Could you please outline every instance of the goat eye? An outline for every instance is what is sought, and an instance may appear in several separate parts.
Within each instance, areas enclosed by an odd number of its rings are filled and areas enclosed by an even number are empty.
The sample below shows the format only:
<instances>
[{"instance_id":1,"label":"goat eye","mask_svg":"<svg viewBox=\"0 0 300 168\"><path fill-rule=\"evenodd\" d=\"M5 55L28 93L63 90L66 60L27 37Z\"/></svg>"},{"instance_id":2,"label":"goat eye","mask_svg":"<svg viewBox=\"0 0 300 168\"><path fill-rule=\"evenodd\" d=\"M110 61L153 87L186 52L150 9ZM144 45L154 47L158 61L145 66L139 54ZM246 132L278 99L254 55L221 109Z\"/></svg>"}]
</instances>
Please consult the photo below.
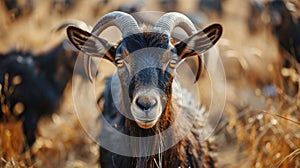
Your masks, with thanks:
<instances>
[{"instance_id":1,"label":"goat eye","mask_svg":"<svg viewBox=\"0 0 300 168\"><path fill-rule=\"evenodd\" d=\"M121 68L122 66L123 68L124 62L124 61L120 59L119 59L115 61L117 67Z\"/></svg>"},{"instance_id":2,"label":"goat eye","mask_svg":"<svg viewBox=\"0 0 300 168\"><path fill-rule=\"evenodd\" d=\"M169 65L172 69L173 68L175 67L177 63L177 59L171 59L169 63Z\"/></svg>"}]
</instances>

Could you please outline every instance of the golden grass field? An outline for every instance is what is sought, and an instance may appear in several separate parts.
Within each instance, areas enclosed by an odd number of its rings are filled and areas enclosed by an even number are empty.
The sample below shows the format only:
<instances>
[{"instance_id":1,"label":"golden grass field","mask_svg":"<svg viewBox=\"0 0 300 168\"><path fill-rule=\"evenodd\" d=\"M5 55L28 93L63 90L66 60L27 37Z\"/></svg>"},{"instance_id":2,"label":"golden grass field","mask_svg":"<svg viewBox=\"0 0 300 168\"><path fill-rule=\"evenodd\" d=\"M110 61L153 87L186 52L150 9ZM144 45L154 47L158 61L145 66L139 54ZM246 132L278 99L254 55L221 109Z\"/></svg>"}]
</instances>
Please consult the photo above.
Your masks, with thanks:
<instances>
[{"instance_id":1,"label":"golden grass field","mask_svg":"<svg viewBox=\"0 0 300 168\"><path fill-rule=\"evenodd\" d=\"M232 0L227 0L224 5L225 13L221 18L213 14L206 20L206 24L217 22L222 24L224 28L224 35L218 45L225 70L226 78L226 101L223 116L213 135L217 145L218 167L244 167L248 168L277 167L287 168L292 167L300 167L300 92L291 97L286 90L282 83L292 83L281 75L289 76L296 82L300 83L299 65L295 64L294 68L282 70L281 65L281 56L276 42L269 31L265 29L254 35L250 35L247 30L246 20L248 15L248 1ZM98 147L88 136L84 131L76 115L71 90L73 85L69 84L65 91L64 98L57 112L51 116L43 118L38 125L37 139L31 150L21 153L24 143L20 121L15 121L8 123L0 123L0 167L10 168L27 167L65 167L69 168L98 167L97 160L99 156ZM92 25L104 14L116 9L120 4L129 3L135 3L132 1L111 0L108 4L103 5L97 0L76 1L76 5L69 11L60 14L50 6L50 1L42 1L34 0L35 7L30 13L18 18L14 18L11 13L7 12L1 0L0 5L0 52L5 53L12 49L31 51L35 53L41 53L46 52L67 36L62 32L53 32L54 28L64 21L78 19ZM195 0L186 1L179 0L178 11L182 12L197 12ZM199 82L199 87L202 92L203 102L206 106L210 101L210 94L206 91L210 81L204 76ZM145 2L142 10L150 10L163 11L159 6L159 0ZM276 94L272 96L266 95L264 89L268 86L273 86ZM104 68L100 66L101 71L108 69L114 70L109 64ZM97 80L100 88L102 80ZM88 106L94 102L84 102ZM76 82L73 87L79 87Z\"/></svg>"}]
</instances>

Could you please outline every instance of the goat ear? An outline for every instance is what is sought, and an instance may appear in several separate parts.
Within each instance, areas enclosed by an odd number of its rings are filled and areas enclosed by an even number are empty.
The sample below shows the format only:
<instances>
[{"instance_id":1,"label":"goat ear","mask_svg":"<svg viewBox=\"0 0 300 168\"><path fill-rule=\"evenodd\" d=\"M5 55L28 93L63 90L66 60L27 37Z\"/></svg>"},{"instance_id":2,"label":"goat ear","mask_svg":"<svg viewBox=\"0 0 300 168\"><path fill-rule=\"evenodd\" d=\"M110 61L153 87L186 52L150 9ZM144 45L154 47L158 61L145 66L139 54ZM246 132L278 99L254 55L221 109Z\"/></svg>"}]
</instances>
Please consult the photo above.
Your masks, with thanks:
<instances>
[{"instance_id":1,"label":"goat ear","mask_svg":"<svg viewBox=\"0 0 300 168\"><path fill-rule=\"evenodd\" d=\"M186 39L187 40L182 41L175 45L177 52L178 56L183 59L188 57L202 54L215 45L215 44L220 38L222 34L222 26L219 24L213 24L198 32Z\"/></svg>"},{"instance_id":2,"label":"goat ear","mask_svg":"<svg viewBox=\"0 0 300 168\"><path fill-rule=\"evenodd\" d=\"M222 34L222 26L219 24L213 24L198 32L184 40L175 45L176 50L177 48L177 53L180 58L183 59L193 56L197 56L197 60L198 66L196 73L195 72L196 76L195 83L199 78L202 70L202 66L203 64L200 57L201 55L215 45L216 43L220 38Z\"/></svg>"},{"instance_id":3,"label":"goat ear","mask_svg":"<svg viewBox=\"0 0 300 168\"><path fill-rule=\"evenodd\" d=\"M102 57L109 60L109 61L114 62L114 60L115 48L107 42L107 41L92 34L79 28L73 26L69 26L67 29L67 34L69 39L75 47L81 51L85 54L89 56L98 57Z\"/></svg>"}]
</instances>

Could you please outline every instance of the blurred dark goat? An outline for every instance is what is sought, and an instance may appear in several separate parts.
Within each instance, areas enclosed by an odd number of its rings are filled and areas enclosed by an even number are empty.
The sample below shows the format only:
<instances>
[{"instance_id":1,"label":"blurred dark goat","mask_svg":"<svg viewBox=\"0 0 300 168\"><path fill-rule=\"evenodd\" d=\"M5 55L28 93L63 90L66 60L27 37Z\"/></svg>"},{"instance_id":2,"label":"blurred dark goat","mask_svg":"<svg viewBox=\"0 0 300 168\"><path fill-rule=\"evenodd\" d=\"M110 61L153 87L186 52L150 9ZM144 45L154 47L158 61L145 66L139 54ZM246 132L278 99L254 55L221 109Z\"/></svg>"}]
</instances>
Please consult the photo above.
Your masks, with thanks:
<instances>
[{"instance_id":1,"label":"blurred dark goat","mask_svg":"<svg viewBox=\"0 0 300 168\"><path fill-rule=\"evenodd\" d=\"M43 116L52 114L58 107L67 84L71 79L73 74L73 70L78 52L71 49L65 46L68 41L64 41L47 53L39 55L35 55L29 52L24 52L12 51L8 53L0 55L0 71L1 99L0 118L1 122L8 122L12 119L19 120L23 120L23 129L28 145L31 146L35 141L35 133L39 119Z\"/></svg>"},{"instance_id":2,"label":"blurred dark goat","mask_svg":"<svg viewBox=\"0 0 300 168\"><path fill-rule=\"evenodd\" d=\"M134 4L126 4L128 3L123 4L118 7L117 11L121 11L126 13L130 13L128 14L132 13L139 12L143 6L144 4L144 0L136 0Z\"/></svg>"},{"instance_id":3,"label":"blurred dark goat","mask_svg":"<svg viewBox=\"0 0 300 168\"><path fill-rule=\"evenodd\" d=\"M177 11L178 9L177 10L178 4L178 0L160 0L160 5L162 10L166 12Z\"/></svg>"},{"instance_id":4,"label":"blurred dark goat","mask_svg":"<svg viewBox=\"0 0 300 168\"><path fill-rule=\"evenodd\" d=\"M32 0L4 0L4 4L7 10L11 13L13 18L17 18L25 14L29 14L33 9L33 7L34 5Z\"/></svg>"},{"instance_id":5,"label":"blurred dark goat","mask_svg":"<svg viewBox=\"0 0 300 168\"><path fill-rule=\"evenodd\" d=\"M102 96L104 104L102 113L103 119L102 131L99 136L101 144L100 151L100 163L102 168L115 167L214 167L214 161L211 156L211 147L208 141L200 142L200 133L204 130L203 126L204 114L197 108L196 101L189 92L181 87L175 75L177 68L186 58L194 56L201 62L200 56L218 41L222 33L222 27L218 24L210 25L202 31L197 31L193 24L185 15L174 12L161 16L154 26L150 26L144 31L132 16L123 12L112 12L103 16L97 23L91 32L72 26L67 27L67 33L71 42L86 55L87 63L92 57L100 57L108 60L117 67L118 80L108 79L105 90ZM116 45L111 44L98 36L102 31L111 26L116 26L122 33L123 40ZM186 40L172 43L170 34L176 27L182 28L189 36ZM160 135L165 129L170 129L168 135ZM111 144L112 150L102 146L107 143ZM154 138L144 143L143 139L150 136ZM89 64L86 64L86 68L91 79L93 78L89 71ZM168 138L163 142L158 136ZM185 136L177 140L182 132ZM139 138L136 140L130 139L130 137ZM195 81L199 79L198 73ZM129 136L124 137L120 133ZM165 149L165 145L171 148ZM125 149L128 153L122 153Z\"/></svg>"},{"instance_id":6,"label":"blurred dark goat","mask_svg":"<svg viewBox=\"0 0 300 168\"><path fill-rule=\"evenodd\" d=\"M249 15L247 19L248 29L251 34L254 34L259 32L264 28L266 27L267 23L269 23L268 19L268 15L266 10L265 8L265 4L260 0L250 0L249 3Z\"/></svg>"},{"instance_id":7,"label":"blurred dark goat","mask_svg":"<svg viewBox=\"0 0 300 168\"><path fill-rule=\"evenodd\" d=\"M269 12L271 19L271 28L275 37L276 37L281 48L281 49L285 51L283 53L287 51L299 64L300 62L300 25L299 18L293 18L291 11L288 10L286 6L285 1L281 0L272 0L267 3L267 9ZM290 58L284 58L284 66L286 67L290 67L292 63ZM282 54L285 55L287 54Z\"/></svg>"},{"instance_id":8,"label":"blurred dark goat","mask_svg":"<svg viewBox=\"0 0 300 168\"><path fill-rule=\"evenodd\" d=\"M222 5L224 0L199 0L198 3L199 8L205 12L206 14L210 14L212 11L216 13L220 16L224 15L223 14L223 9Z\"/></svg>"},{"instance_id":9,"label":"blurred dark goat","mask_svg":"<svg viewBox=\"0 0 300 168\"><path fill-rule=\"evenodd\" d=\"M56 12L57 11L59 14L63 14L65 13L74 7L76 3L76 0L53 0L52 3L53 10L54 8Z\"/></svg>"}]
</instances>

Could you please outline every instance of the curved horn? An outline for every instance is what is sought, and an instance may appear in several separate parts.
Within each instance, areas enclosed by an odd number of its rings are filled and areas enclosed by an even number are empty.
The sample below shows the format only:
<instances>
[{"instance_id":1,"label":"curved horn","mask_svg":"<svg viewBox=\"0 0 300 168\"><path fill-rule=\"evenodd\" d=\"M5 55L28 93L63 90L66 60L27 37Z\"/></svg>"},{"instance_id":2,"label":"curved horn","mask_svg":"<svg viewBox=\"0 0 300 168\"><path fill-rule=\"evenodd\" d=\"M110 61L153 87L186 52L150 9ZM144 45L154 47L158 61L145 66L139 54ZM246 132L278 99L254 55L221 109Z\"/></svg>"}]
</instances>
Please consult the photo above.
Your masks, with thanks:
<instances>
[{"instance_id":1,"label":"curved horn","mask_svg":"<svg viewBox=\"0 0 300 168\"><path fill-rule=\"evenodd\" d=\"M126 13L118 11L114 11L105 15L97 22L92 31L92 33L96 35L100 35L100 33L108 27L112 26L116 26L122 32L122 36L125 37L132 34L136 33L140 33L141 31L135 19L130 15Z\"/></svg>"},{"instance_id":2,"label":"curved horn","mask_svg":"<svg viewBox=\"0 0 300 168\"><path fill-rule=\"evenodd\" d=\"M172 31L175 27L179 27L183 29L189 36L197 32L197 31L194 25L189 18L182 14L177 12L169 12L171 13L167 13L160 17L160 18L156 23L155 27L161 28L162 31L170 36Z\"/></svg>"},{"instance_id":3,"label":"curved horn","mask_svg":"<svg viewBox=\"0 0 300 168\"><path fill-rule=\"evenodd\" d=\"M99 20L98 21L94 27L91 33L97 36L98 36L107 28L111 26L115 26L121 31L122 35L123 38L136 33L140 33L141 31L135 19L130 15L126 13L118 11L113 11L115 12L111 12L105 15ZM90 69L91 57L89 56L84 56L84 66L90 80L93 81L93 78Z\"/></svg>"}]
</instances>

